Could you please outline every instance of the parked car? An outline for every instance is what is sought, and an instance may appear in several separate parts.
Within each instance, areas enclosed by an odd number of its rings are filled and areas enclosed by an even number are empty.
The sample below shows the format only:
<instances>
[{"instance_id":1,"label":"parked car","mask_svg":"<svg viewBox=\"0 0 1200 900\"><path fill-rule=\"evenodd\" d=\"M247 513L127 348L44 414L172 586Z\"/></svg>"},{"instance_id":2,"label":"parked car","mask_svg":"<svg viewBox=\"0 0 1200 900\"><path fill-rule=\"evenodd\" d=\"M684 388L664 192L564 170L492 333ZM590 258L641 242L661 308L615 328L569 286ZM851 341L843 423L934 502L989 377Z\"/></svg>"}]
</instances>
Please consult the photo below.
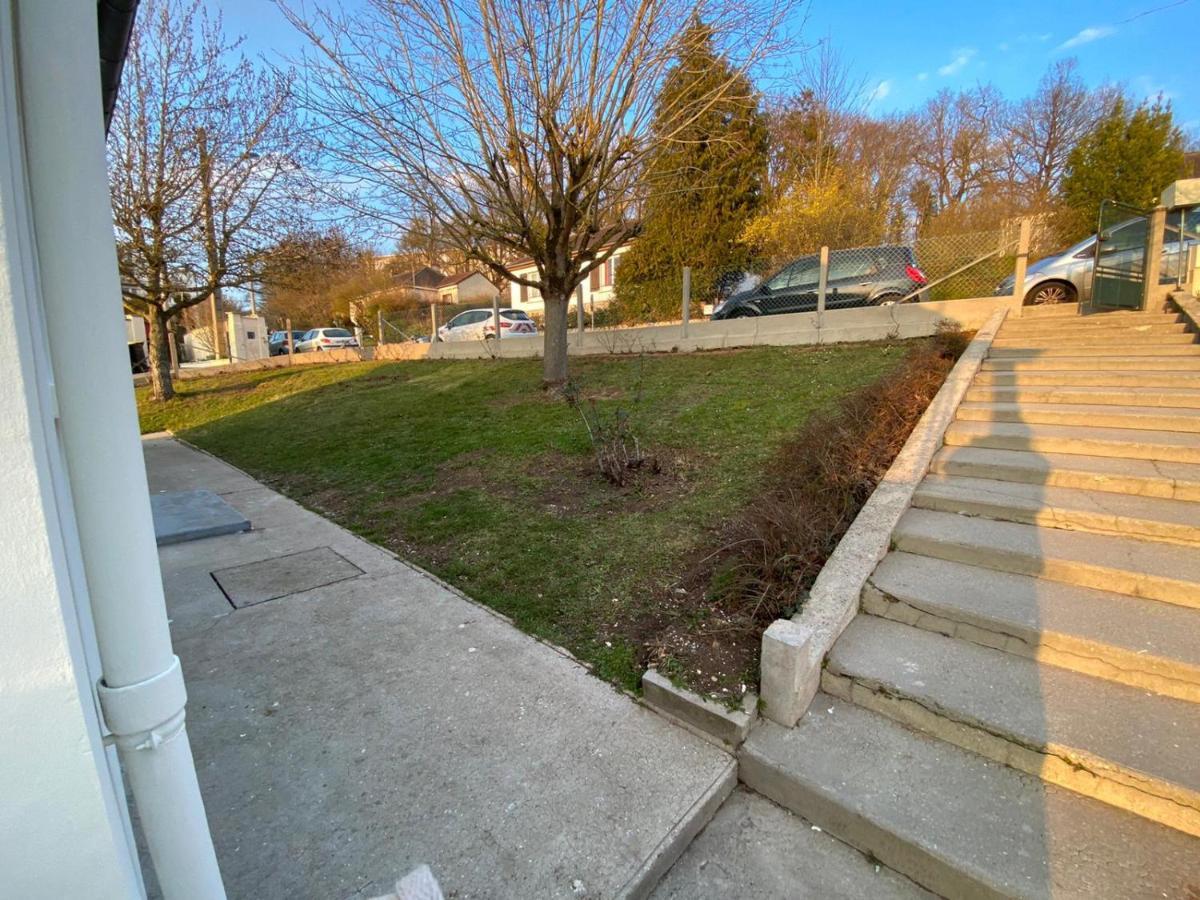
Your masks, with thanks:
<instances>
[{"instance_id":1,"label":"parked car","mask_svg":"<svg viewBox=\"0 0 1200 900\"><path fill-rule=\"evenodd\" d=\"M284 355L288 353L288 338L289 332L285 330L272 332L268 340L269 356ZM298 330L294 330L290 332L294 348L304 339L306 332Z\"/></svg>"},{"instance_id":2,"label":"parked car","mask_svg":"<svg viewBox=\"0 0 1200 900\"><path fill-rule=\"evenodd\" d=\"M339 349L358 347L358 342L353 333L343 328L328 327L312 329L304 333L299 343L295 344L295 352L325 351Z\"/></svg>"},{"instance_id":3,"label":"parked car","mask_svg":"<svg viewBox=\"0 0 1200 900\"><path fill-rule=\"evenodd\" d=\"M912 247L886 245L830 251L826 290L826 309L833 309L892 303L906 299L926 299L921 289L928 280L917 264ZM812 311L816 309L820 267L818 254L799 258L759 284L734 294L716 306L712 316L714 320L751 316Z\"/></svg>"},{"instance_id":4,"label":"parked car","mask_svg":"<svg viewBox=\"0 0 1200 900\"><path fill-rule=\"evenodd\" d=\"M493 311L490 307L463 311L438 329L438 338L445 342L487 339L495 338L495 325ZM499 311L501 338L536 336L538 332L536 325L526 312L509 308L503 308Z\"/></svg>"},{"instance_id":5,"label":"parked car","mask_svg":"<svg viewBox=\"0 0 1200 900\"><path fill-rule=\"evenodd\" d=\"M1092 235L1057 255L1038 260L1028 266L1023 284L1024 305L1034 305L1087 301L1091 295L1097 236ZM1101 250L1105 266L1133 271L1140 269L1148 224L1146 219L1139 217L1117 224L1105 232ZM1184 216L1183 232L1180 236L1178 213L1171 213L1168 217L1160 267L1160 280L1165 283L1174 282L1180 271L1181 260L1186 258L1187 248L1200 242L1200 208L1187 211ZM1015 274L1007 277L996 288L996 295L1013 294Z\"/></svg>"}]
</instances>

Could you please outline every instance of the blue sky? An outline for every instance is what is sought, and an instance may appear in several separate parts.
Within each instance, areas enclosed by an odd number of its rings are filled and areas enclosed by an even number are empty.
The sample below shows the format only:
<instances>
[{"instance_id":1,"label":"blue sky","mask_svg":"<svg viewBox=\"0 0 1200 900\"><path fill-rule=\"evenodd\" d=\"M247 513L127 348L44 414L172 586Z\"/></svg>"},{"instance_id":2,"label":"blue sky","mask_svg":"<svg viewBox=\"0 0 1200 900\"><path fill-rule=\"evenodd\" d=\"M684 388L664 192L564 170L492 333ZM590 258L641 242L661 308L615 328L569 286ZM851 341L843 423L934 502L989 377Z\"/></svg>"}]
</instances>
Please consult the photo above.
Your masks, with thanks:
<instances>
[{"instance_id":1,"label":"blue sky","mask_svg":"<svg viewBox=\"0 0 1200 900\"><path fill-rule=\"evenodd\" d=\"M1136 99L1162 93L1172 102L1178 123L1194 134L1200 131L1200 77L1185 51L1200 33L1200 0L1133 0L1125 3L1031 0L883 3L812 0L804 6L802 40L810 44L827 37L875 94L871 109L880 112L911 109L943 87L957 89L988 81L1010 98L1029 94L1048 65L1058 58L1077 57L1081 76L1089 83L1121 82ZM248 52L271 56L294 53L302 42L269 0L206 0L211 7L222 9L228 33L244 35Z\"/></svg>"}]
</instances>

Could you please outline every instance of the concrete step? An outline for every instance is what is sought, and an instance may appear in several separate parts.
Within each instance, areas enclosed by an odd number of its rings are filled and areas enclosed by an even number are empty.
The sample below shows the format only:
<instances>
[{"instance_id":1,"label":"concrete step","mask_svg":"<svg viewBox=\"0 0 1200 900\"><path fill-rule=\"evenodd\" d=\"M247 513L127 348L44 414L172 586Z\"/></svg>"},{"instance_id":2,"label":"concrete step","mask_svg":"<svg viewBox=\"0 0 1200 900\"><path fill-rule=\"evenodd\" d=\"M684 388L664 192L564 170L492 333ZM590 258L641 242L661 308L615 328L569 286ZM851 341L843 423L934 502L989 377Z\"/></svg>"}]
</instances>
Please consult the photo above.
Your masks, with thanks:
<instances>
[{"instance_id":1,"label":"concrete step","mask_svg":"<svg viewBox=\"0 0 1200 900\"><path fill-rule=\"evenodd\" d=\"M1192 835L1200 836L1200 766L1196 766L1196 748L1200 746L1200 707L1186 701L1161 696L872 616L858 616L840 637L828 657L821 684L824 692L890 717L907 726L1058 785Z\"/></svg>"},{"instance_id":2,"label":"concrete step","mask_svg":"<svg viewBox=\"0 0 1200 900\"><path fill-rule=\"evenodd\" d=\"M1149 431L1119 428L1092 428L1072 426L960 420L951 423L944 436L944 444L951 446L966 446L1039 452L1127 458L1200 464L1200 438L1193 432L1169 431Z\"/></svg>"},{"instance_id":3,"label":"concrete step","mask_svg":"<svg viewBox=\"0 0 1200 900\"><path fill-rule=\"evenodd\" d=\"M958 407L957 418L966 421L1009 422L1139 430L1189 432L1200 432L1200 409L1190 408L1155 409L1131 405L1119 406L1096 404L1059 404L1047 403L1033 404L964 402Z\"/></svg>"},{"instance_id":4,"label":"concrete step","mask_svg":"<svg viewBox=\"0 0 1200 900\"><path fill-rule=\"evenodd\" d=\"M977 380L968 390L964 398L968 402L1019 404L1043 403L1176 408L1183 407L1200 408L1200 388L1156 388L1121 386L1007 386L981 383Z\"/></svg>"},{"instance_id":5,"label":"concrete step","mask_svg":"<svg viewBox=\"0 0 1200 900\"><path fill-rule=\"evenodd\" d=\"M935 455L930 466L931 473L993 479L1043 486L1050 486L1200 502L1200 465L1194 465L1115 457L1094 457L1060 453L1040 453L969 446L945 446Z\"/></svg>"},{"instance_id":6,"label":"concrete step","mask_svg":"<svg viewBox=\"0 0 1200 900\"><path fill-rule=\"evenodd\" d=\"M1002 325L1000 333L1020 333L1035 332L1058 333L1064 331L1102 331L1112 329L1136 329L1150 327L1186 325L1186 321L1179 312L1161 312L1157 313L1140 313L1133 315L1075 317L1060 317L1043 320L1007 317Z\"/></svg>"},{"instance_id":7,"label":"concrete step","mask_svg":"<svg viewBox=\"0 0 1200 900\"><path fill-rule=\"evenodd\" d=\"M893 534L893 549L972 565L1105 590L1200 609L1200 554L1193 547L1135 539L1130 537L1062 530L921 509L909 509L902 517Z\"/></svg>"},{"instance_id":8,"label":"concrete step","mask_svg":"<svg viewBox=\"0 0 1200 900\"><path fill-rule=\"evenodd\" d=\"M1200 545L1200 504L1193 502L962 476L929 474L916 489L912 507L1074 531L1126 536L1192 546Z\"/></svg>"},{"instance_id":9,"label":"concrete step","mask_svg":"<svg viewBox=\"0 0 1200 900\"><path fill-rule=\"evenodd\" d=\"M1105 340L1119 338L1134 340L1150 336L1174 336L1189 334L1188 324L1177 317L1165 316L1151 317L1135 322L1122 322L1098 324L1056 323L1036 323L1006 322L997 334L996 340L1025 340L1060 339L1086 343L1095 340Z\"/></svg>"},{"instance_id":10,"label":"concrete step","mask_svg":"<svg viewBox=\"0 0 1200 900\"><path fill-rule=\"evenodd\" d=\"M1003 358L990 357L984 360L981 367L982 371L1042 371L1049 370L1063 372L1083 371L1138 372L1200 372L1200 359L1189 356L1167 356L1139 355L1141 348L1131 348L1124 356L1106 356L1102 359L1087 357L1066 357L1048 356L1026 357L1011 356Z\"/></svg>"},{"instance_id":11,"label":"concrete step","mask_svg":"<svg viewBox=\"0 0 1200 900\"><path fill-rule=\"evenodd\" d=\"M1200 346L1193 342L1183 343L1172 343L1140 339L1136 341L1121 341L1106 345L1085 345L1050 342L1043 346L1030 346L1028 342L1020 342L1010 345L994 343L989 352L989 358L997 359L1006 358L1073 358L1126 357L1133 353L1145 357L1157 358L1164 357L1189 357L1200 356Z\"/></svg>"},{"instance_id":12,"label":"concrete step","mask_svg":"<svg viewBox=\"0 0 1200 900\"><path fill-rule=\"evenodd\" d=\"M1060 386L1065 387L1128 388L1168 388L1178 390L1200 390L1200 371L1110 371L1101 369L1070 371L1042 370L1013 370L1007 371L991 369L978 371L972 386L1019 386L1042 387Z\"/></svg>"},{"instance_id":13,"label":"concrete step","mask_svg":"<svg viewBox=\"0 0 1200 900\"><path fill-rule=\"evenodd\" d=\"M1176 329L1174 333L1144 333L1140 331L1128 333L1110 331L1062 334L998 334L992 345L992 351L1002 348L1015 348L1084 349L1088 348L1105 349L1115 348L1126 350L1131 346L1154 346L1195 345L1195 335Z\"/></svg>"},{"instance_id":14,"label":"concrete step","mask_svg":"<svg viewBox=\"0 0 1200 900\"><path fill-rule=\"evenodd\" d=\"M1010 312L1004 321L1019 321L1067 318L1080 318L1080 308L1078 303L1071 303L1067 304L1060 304L1028 306Z\"/></svg>"},{"instance_id":15,"label":"concrete step","mask_svg":"<svg viewBox=\"0 0 1200 900\"><path fill-rule=\"evenodd\" d=\"M942 896L962 898L1183 898L1196 877L1195 861L1200 855L1198 839L1087 798L904 727L883 716L819 693L796 728L784 728L764 720L740 749L739 776L755 790Z\"/></svg>"},{"instance_id":16,"label":"concrete step","mask_svg":"<svg viewBox=\"0 0 1200 900\"><path fill-rule=\"evenodd\" d=\"M1178 699L1200 702L1200 615L1194 610L1098 590L901 552L890 552L876 568L862 594L862 611L919 628Z\"/></svg>"}]
</instances>

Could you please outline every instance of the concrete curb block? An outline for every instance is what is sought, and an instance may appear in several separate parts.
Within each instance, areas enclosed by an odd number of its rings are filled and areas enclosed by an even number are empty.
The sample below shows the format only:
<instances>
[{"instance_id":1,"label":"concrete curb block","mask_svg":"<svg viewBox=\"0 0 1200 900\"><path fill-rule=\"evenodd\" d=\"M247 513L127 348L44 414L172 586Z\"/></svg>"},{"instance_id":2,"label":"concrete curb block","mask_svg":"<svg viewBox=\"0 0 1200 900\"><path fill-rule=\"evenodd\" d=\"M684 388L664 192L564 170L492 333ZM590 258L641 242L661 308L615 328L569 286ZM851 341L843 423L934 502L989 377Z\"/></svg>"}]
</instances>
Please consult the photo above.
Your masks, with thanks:
<instances>
[{"instance_id":1,"label":"concrete curb block","mask_svg":"<svg viewBox=\"0 0 1200 900\"><path fill-rule=\"evenodd\" d=\"M713 817L728 796L732 793L738 782L738 763L731 757L727 766L706 790L674 825L615 896L621 900L639 900L648 896L656 885Z\"/></svg>"},{"instance_id":2,"label":"concrete curb block","mask_svg":"<svg viewBox=\"0 0 1200 900\"><path fill-rule=\"evenodd\" d=\"M727 750L736 750L747 736L756 716L757 694L749 693L743 698L741 709L733 710L674 684L651 667L642 675L643 700L651 709L701 737Z\"/></svg>"},{"instance_id":3,"label":"concrete curb block","mask_svg":"<svg viewBox=\"0 0 1200 900\"><path fill-rule=\"evenodd\" d=\"M1185 291L1175 291L1168 295L1170 299L1187 321L1191 329L1195 332L1200 333L1200 301Z\"/></svg>"},{"instance_id":4,"label":"concrete curb block","mask_svg":"<svg viewBox=\"0 0 1200 900\"><path fill-rule=\"evenodd\" d=\"M761 684L765 717L791 728L805 712L818 689L823 659L856 614L863 586L889 548L892 532L903 513L910 507L914 491L925 476L966 391L979 370L1008 310L999 308L988 319L957 362L910 435L903 448L822 569L801 612L791 620L776 620L762 636Z\"/></svg>"}]
</instances>

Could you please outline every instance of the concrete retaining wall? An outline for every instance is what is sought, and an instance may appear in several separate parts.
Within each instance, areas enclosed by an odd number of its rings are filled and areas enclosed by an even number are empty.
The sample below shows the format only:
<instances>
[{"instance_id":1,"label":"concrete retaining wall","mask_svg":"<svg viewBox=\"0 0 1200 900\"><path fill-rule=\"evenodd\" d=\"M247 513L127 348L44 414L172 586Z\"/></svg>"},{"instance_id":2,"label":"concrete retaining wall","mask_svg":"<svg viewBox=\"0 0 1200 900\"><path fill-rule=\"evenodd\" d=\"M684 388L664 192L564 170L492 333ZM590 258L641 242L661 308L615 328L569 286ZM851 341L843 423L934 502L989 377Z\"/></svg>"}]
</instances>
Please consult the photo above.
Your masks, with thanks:
<instances>
[{"instance_id":1,"label":"concrete retaining wall","mask_svg":"<svg viewBox=\"0 0 1200 900\"><path fill-rule=\"evenodd\" d=\"M1020 311L1020 303L1006 296L826 311L820 324L816 312L690 323L685 337L682 324L585 331L582 337L573 332L569 337L569 352L573 355L601 355L626 353L691 351L771 345L808 345L910 338L932 335L942 322L950 322L966 330L978 330L997 309ZM451 359L492 357L494 350L480 341L430 344L428 358ZM506 358L541 357L543 349L543 336L502 339L499 354Z\"/></svg>"},{"instance_id":2,"label":"concrete retaining wall","mask_svg":"<svg viewBox=\"0 0 1200 900\"><path fill-rule=\"evenodd\" d=\"M823 661L835 642L857 613L863 586L889 548L893 528L911 504L913 493L926 474L963 397L989 351L990 345L1008 312L1002 307L989 316L947 377L892 464L820 572L801 611L793 618L776 620L762 636L761 689L765 717L791 728L801 718L818 690Z\"/></svg>"}]
</instances>

